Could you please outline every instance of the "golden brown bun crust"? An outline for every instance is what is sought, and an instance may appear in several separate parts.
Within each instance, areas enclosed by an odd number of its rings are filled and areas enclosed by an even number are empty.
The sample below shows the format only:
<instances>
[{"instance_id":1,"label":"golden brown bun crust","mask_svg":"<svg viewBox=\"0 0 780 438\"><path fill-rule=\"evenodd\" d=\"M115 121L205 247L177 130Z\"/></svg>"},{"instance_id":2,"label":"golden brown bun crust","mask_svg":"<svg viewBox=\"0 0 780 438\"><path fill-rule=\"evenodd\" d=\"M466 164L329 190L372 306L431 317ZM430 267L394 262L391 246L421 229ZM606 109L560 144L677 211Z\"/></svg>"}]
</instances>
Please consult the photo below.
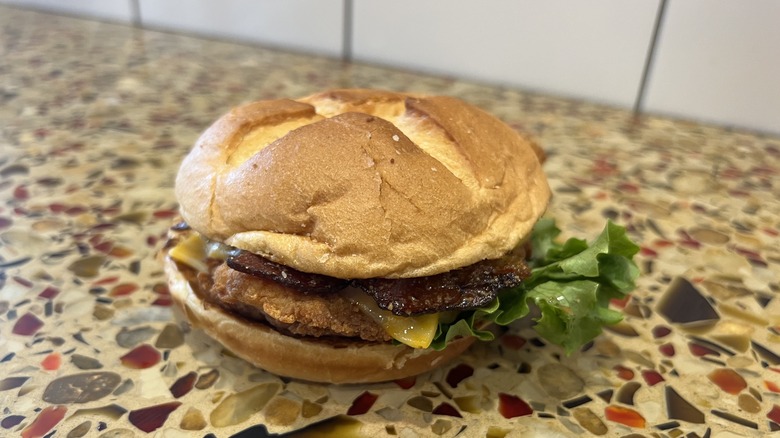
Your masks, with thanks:
<instances>
[{"instance_id":1,"label":"golden brown bun crust","mask_svg":"<svg viewBox=\"0 0 780 438\"><path fill-rule=\"evenodd\" d=\"M195 229L208 237L264 256L297 269L341 278L412 277L431 275L504 255L523 239L546 208L551 193L540 164L541 150L495 117L456 98L415 96L372 90L335 90L296 100L276 100L251 103L232 110L204 132L182 164L175 184L183 218Z\"/></svg>"},{"instance_id":2,"label":"golden brown bun crust","mask_svg":"<svg viewBox=\"0 0 780 438\"><path fill-rule=\"evenodd\" d=\"M275 374L305 380L332 383L363 383L388 381L420 374L441 366L458 356L470 346L474 338L462 338L451 343L443 351L427 350L417 350L404 346L345 341L342 345L308 339L286 336L263 324L251 322L226 312L218 307L205 305L194 292L191 285L180 272L175 262L165 256L165 268L172 297L192 325L204 331L238 356L257 366Z\"/></svg>"}]
</instances>

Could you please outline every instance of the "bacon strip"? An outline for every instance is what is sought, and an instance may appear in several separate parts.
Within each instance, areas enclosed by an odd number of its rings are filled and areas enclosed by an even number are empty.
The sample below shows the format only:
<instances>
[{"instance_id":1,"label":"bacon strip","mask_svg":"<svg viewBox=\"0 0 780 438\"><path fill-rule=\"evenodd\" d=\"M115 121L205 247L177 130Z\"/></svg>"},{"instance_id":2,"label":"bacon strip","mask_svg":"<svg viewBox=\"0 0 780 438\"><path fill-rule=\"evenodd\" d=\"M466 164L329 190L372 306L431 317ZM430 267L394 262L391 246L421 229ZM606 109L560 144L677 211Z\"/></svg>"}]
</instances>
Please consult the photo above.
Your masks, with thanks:
<instances>
[{"instance_id":1,"label":"bacon strip","mask_svg":"<svg viewBox=\"0 0 780 438\"><path fill-rule=\"evenodd\" d=\"M467 310L485 306L494 300L499 290L517 286L530 275L530 270L525 262L525 255L520 251L496 260L489 260L459 269L433 276L404 279L389 279L381 278L354 280L345 280L318 274L305 273L269 260L246 251L237 251L227 259L227 266L238 271L271 280L306 294L328 294L336 292L351 284L362 289L376 301L378 306L400 316L408 316L452 310Z\"/></svg>"},{"instance_id":2,"label":"bacon strip","mask_svg":"<svg viewBox=\"0 0 780 438\"><path fill-rule=\"evenodd\" d=\"M358 281L355 283L376 300L380 308L386 309L399 316L408 316L452 310L467 310L485 306L494 300L499 290L517 286L530 275L530 268L526 265L523 254L513 254L496 260L489 260L434 276L404 279L388 279L378 278Z\"/></svg>"},{"instance_id":3,"label":"bacon strip","mask_svg":"<svg viewBox=\"0 0 780 438\"><path fill-rule=\"evenodd\" d=\"M341 290L349 284L349 280L345 280L318 274L306 273L272 261L247 251L238 251L227 258L227 265L231 268L244 273L272 280L283 285L307 294L326 294Z\"/></svg>"}]
</instances>

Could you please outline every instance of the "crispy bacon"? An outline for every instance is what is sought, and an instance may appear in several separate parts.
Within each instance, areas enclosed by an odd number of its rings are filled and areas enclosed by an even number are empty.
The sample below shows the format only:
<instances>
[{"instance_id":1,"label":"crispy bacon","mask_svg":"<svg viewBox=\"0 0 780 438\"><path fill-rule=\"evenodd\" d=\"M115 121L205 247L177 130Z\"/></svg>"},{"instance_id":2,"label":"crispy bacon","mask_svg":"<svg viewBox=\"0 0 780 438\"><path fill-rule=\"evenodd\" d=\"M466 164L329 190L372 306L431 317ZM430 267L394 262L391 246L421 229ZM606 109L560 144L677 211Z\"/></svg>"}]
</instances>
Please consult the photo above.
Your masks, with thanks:
<instances>
[{"instance_id":1,"label":"crispy bacon","mask_svg":"<svg viewBox=\"0 0 780 438\"><path fill-rule=\"evenodd\" d=\"M525 262L525 255L521 252L516 252L499 259L483 261L469 266L433 276L403 279L393 279L379 278L355 280L350 281L322 275L302 272L246 251L238 251L228 256L227 263L231 268L244 273L268 279L307 294L329 294L345 288L350 283L364 291L376 301L379 307L390 311L397 315L407 316L451 310L462 310L482 307L494 300L499 290L517 286L530 275L530 270Z\"/></svg>"},{"instance_id":2,"label":"crispy bacon","mask_svg":"<svg viewBox=\"0 0 780 438\"><path fill-rule=\"evenodd\" d=\"M358 281L355 283L376 300L379 307L401 316L408 316L452 310L460 310L471 309L485 306L494 300L499 290L517 286L530 275L530 268L526 265L524 255L519 253L515 253L496 260L483 261L469 266L433 276L404 279L388 279L378 278Z\"/></svg>"},{"instance_id":3,"label":"crispy bacon","mask_svg":"<svg viewBox=\"0 0 780 438\"><path fill-rule=\"evenodd\" d=\"M233 269L248 274L269 279L286 286L307 294L326 294L340 290L348 285L350 281L322 275L303 272L272 261L247 251L238 251L227 257L227 265Z\"/></svg>"}]
</instances>

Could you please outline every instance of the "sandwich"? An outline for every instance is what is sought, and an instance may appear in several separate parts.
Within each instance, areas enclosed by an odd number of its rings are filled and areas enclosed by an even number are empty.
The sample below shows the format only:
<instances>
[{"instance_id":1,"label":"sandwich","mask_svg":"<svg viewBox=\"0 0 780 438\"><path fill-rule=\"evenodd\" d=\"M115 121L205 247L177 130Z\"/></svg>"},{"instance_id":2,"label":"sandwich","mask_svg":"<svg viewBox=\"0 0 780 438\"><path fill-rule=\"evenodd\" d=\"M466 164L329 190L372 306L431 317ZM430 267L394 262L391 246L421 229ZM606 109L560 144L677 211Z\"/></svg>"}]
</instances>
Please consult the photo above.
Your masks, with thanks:
<instances>
[{"instance_id":1,"label":"sandwich","mask_svg":"<svg viewBox=\"0 0 780 438\"><path fill-rule=\"evenodd\" d=\"M472 105L453 97L416 95L377 90L349 89L327 91L299 99L263 100L236 107L219 119L202 134L181 164L174 186L182 217L171 228L164 252L164 262L172 297L188 321L224 345L232 353L265 370L283 376L310 381L344 383L389 381L424 373L455 359L476 340L491 340L495 335L491 327L509 324L538 308L535 327L541 336L572 352L599 334L603 325L620 321L620 313L608 308L611 299L624 297L632 288L638 271L631 258L639 249L627 238L624 229L610 222L592 245L574 238L559 244L555 224L544 217L552 193L542 168L545 155L541 148L497 118Z\"/></svg>"}]
</instances>

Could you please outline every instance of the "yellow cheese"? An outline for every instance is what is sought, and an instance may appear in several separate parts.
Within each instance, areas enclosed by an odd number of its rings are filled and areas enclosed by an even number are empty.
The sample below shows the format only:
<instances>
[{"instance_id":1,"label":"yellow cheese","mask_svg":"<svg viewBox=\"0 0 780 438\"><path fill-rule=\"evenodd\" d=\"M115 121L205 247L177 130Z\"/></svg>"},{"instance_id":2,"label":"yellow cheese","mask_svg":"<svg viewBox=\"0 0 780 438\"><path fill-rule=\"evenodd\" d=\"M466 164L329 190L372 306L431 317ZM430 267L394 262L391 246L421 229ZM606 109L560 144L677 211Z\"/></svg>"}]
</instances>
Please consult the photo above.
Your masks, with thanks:
<instances>
[{"instance_id":1,"label":"yellow cheese","mask_svg":"<svg viewBox=\"0 0 780 438\"><path fill-rule=\"evenodd\" d=\"M342 292L345 296L359 306L361 310L379 323L391 337L402 343L414 348L425 348L429 347L435 336L439 320L439 313L404 317L396 315L389 311L379 308L372 298L360 290L349 288Z\"/></svg>"},{"instance_id":2,"label":"yellow cheese","mask_svg":"<svg viewBox=\"0 0 780 438\"><path fill-rule=\"evenodd\" d=\"M208 267L205 262L206 256L205 242L198 233L191 233L188 237L182 240L169 251L169 256L177 261L185 264L199 271L204 272L208 272Z\"/></svg>"}]
</instances>

